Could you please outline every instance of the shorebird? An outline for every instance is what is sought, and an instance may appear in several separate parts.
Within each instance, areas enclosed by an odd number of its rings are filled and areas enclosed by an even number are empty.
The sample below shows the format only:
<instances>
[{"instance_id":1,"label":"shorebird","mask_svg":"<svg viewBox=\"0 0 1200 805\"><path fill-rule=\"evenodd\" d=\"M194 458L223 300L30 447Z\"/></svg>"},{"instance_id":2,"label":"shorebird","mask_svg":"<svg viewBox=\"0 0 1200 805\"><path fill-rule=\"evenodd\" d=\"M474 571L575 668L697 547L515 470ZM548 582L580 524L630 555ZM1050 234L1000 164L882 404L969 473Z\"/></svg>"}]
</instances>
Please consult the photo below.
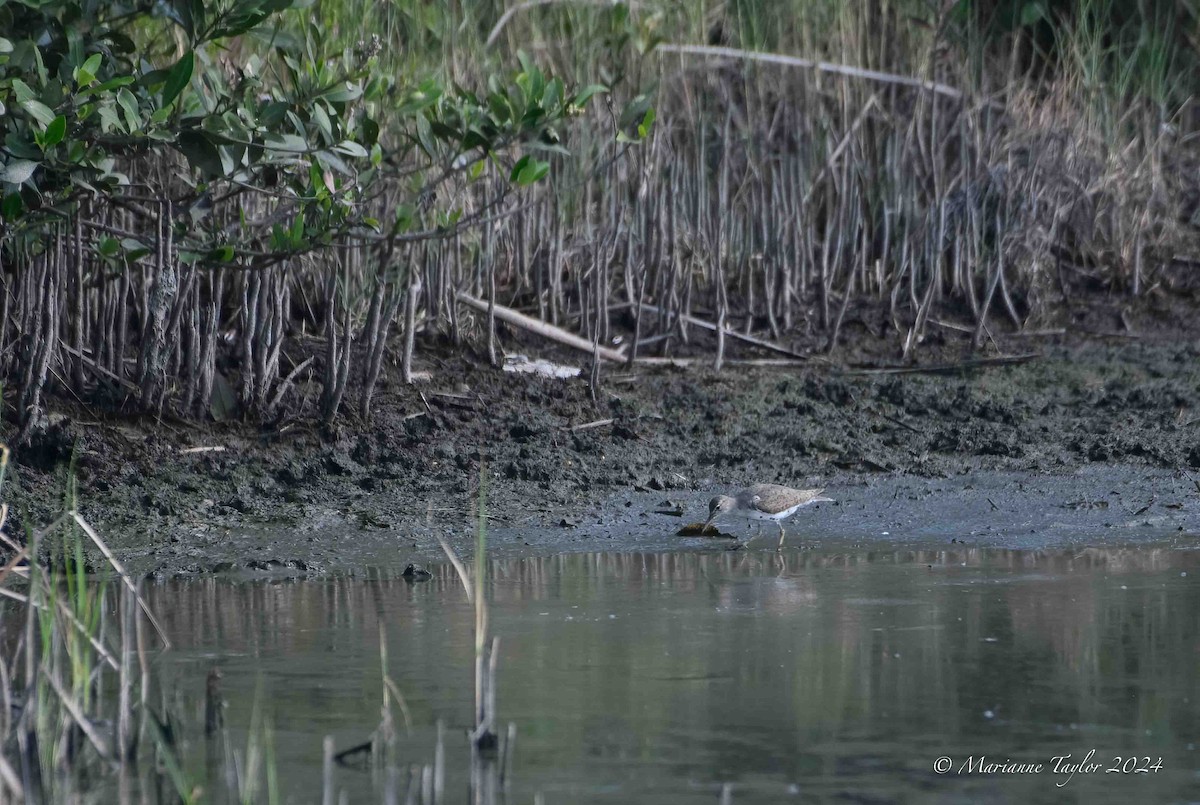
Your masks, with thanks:
<instances>
[{"instance_id":1,"label":"shorebird","mask_svg":"<svg viewBox=\"0 0 1200 805\"><path fill-rule=\"evenodd\" d=\"M800 509L818 502L832 502L831 498L822 496L824 489L800 490L773 484L757 484L738 491L731 496L722 495L712 498L709 504L709 517L705 524L706 527L719 517L727 514L757 521L771 520L776 522L780 530L779 548L783 546L785 535L783 521Z\"/></svg>"}]
</instances>

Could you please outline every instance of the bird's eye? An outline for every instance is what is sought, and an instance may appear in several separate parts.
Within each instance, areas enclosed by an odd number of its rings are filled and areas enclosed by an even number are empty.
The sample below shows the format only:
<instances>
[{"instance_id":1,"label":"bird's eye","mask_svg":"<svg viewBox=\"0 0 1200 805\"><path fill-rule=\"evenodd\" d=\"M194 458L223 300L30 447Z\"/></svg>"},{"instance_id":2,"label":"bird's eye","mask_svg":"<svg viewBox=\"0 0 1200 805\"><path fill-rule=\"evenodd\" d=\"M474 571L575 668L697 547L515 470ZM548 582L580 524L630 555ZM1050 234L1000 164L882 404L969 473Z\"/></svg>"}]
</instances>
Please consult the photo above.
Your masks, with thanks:
<instances>
[{"instance_id":1,"label":"bird's eye","mask_svg":"<svg viewBox=\"0 0 1200 805\"><path fill-rule=\"evenodd\" d=\"M761 497L757 495L755 497L754 495L753 501L756 502L756 503L761 501Z\"/></svg>"}]
</instances>

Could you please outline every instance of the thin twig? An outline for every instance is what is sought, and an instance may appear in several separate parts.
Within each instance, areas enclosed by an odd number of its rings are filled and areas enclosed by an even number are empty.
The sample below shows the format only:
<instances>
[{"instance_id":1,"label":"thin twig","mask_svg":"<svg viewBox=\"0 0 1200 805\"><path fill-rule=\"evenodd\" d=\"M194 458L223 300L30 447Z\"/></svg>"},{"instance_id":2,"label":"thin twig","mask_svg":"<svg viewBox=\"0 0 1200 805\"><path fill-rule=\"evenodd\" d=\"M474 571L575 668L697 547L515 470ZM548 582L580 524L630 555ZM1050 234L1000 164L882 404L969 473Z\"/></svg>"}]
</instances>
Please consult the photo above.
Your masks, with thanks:
<instances>
[{"instance_id":1,"label":"thin twig","mask_svg":"<svg viewBox=\"0 0 1200 805\"><path fill-rule=\"evenodd\" d=\"M973 359L951 364L940 364L925 366L896 366L859 368L840 370L839 374L850 375L869 375L888 374L953 373L969 369L1016 365L1025 363L1040 358L1042 353L1031 353L1019 355Z\"/></svg>"},{"instance_id":2,"label":"thin twig","mask_svg":"<svg viewBox=\"0 0 1200 805\"><path fill-rule=\"evenodd\" d=\"M100 537L80 515L77 511L71 511L70 515L89 537L98 548L126 585L133 593L140 607L158 634L165 648L171 648L171 643L164 630L144 599L138 591L136 586L124 567Z\"/></svg>"},{"instance_id":3,"label":"thin twig","mask_svg":"<svg viewBox=\"0 0 1200 805\"><path fill-rule=\"evenodd\" d=\"M435 535L441 545L449 560L457 572L466 593L468 603L473 603L473 595L469 576L465 567L453 549L441 535Z\"/></svg>"},{"instance_id":4,"label":"thin twig","mask_svg":"<svg viewBox=\"0 0 1200 805\"><path fill-rule=\"evenodd\" d=\"M964 99L964 93L960 90L945 84L921 79L851 66L759 51L753 51L727 47L680 44L660 44L655 48L659 52L722 58L729 58L775 64L814 70L884 83L909 86L958 100Z\"/></svg>"}]
</instances>

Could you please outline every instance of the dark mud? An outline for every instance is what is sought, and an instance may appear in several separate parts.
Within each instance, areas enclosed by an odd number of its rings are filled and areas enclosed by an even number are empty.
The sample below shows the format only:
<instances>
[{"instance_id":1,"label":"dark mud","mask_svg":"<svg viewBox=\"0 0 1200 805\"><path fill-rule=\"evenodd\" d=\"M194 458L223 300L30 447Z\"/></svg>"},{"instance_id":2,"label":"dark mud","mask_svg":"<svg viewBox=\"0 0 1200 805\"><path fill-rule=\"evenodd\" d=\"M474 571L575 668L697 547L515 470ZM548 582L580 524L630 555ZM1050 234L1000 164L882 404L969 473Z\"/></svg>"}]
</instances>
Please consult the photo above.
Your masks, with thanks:
<instances>
[{"instance_id":1,"label":"dark mud","mask_svg":"<svg viewBox=\"0 0 1200 805\"><path fill-rule=\"evenodd\" d=\"M1041 356L1021 365L896 374L824 366L731 368L719 374L697 366L610 370L594 403L585 382L506 373L450 358L429 364L430 379L411 388L393 383L380 397L370 424L349 423L332 436L299 421L261 430L238 424L200 425L54 409L51 427L20 452L5 489L23 523L44 522L61 508L69 471L78 479L79 507L120 554L141 570L165 573L224 571L306 573L435 559L438 533L466 543L484 498L493 550L504 552L726 544L676 538L675 529L702 516L703 501L715 488L754 481L826 486L839 503L801 514L795 522L830 539L969 539L996 545L1072 539L1182 539L1198 530L1200 463L1200 339L1144 342L1116 339L1081 345L1016 344ZM683 518L655 512L683 508Z\"/></svg>"}]
</instances>

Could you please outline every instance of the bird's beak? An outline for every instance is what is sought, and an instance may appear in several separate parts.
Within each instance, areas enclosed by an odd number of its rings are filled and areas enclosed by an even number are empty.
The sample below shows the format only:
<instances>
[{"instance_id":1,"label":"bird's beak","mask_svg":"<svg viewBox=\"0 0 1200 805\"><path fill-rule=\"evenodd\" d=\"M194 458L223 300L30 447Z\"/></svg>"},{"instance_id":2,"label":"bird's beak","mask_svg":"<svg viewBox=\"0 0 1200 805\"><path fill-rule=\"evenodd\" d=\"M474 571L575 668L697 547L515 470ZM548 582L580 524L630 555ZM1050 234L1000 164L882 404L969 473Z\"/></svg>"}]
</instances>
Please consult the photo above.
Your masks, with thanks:
<instances>
[{"instance_id":1,"label":"bird's beak","mask_svg":"<svg viewBox=\"0 0 1200 805\"><path fill-rule=\"evenodd\" d=\"M709 515L704 524L704 528L707 529L715 519L718 513L714 512Z\"/></svg>"}]
</instances>

